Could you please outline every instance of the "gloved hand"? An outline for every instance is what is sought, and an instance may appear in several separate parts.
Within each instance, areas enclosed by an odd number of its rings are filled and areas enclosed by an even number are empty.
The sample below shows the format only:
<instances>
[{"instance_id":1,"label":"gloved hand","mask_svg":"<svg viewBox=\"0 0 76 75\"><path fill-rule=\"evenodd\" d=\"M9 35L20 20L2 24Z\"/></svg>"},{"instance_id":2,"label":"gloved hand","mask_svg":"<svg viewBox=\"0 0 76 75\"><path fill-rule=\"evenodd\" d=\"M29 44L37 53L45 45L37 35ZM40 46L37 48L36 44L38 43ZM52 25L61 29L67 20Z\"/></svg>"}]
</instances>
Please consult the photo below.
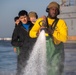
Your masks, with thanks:
<instances>
[{"instance_id":1,"label":"gloved hand","mask_svg":"<svg viewBox=\"0 0 76 75\"><path fill-rule=\"evenodd\" d=\"M45 21L44 20L40 21L42 22L42 24L40 28L40 31L44 30L46 33L47 27L47 25Z\"/></svg>"},{"instance_id":2,"label":"gloved hand","mask_svg":"<svg viewBox=\"0 0 76 75\"><path fill-rule=\"evenodd\" d=\"M47 28L43 26L40 28L40 33L43 29L46 33Z\"/></svg>"}]
</instances>

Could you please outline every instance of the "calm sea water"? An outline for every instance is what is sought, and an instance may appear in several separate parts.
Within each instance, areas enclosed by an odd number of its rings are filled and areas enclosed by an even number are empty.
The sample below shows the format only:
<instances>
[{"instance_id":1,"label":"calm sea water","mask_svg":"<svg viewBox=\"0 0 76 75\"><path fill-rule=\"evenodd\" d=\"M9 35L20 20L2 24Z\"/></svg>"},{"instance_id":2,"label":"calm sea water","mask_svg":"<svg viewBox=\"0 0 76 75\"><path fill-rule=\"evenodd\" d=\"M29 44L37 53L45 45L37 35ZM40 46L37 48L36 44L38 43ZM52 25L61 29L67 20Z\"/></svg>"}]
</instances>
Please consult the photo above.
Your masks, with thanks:
<instances>
[{"instance_id":1,"label":"calm sea water","mask_svg":"<svg viewBox=\"0 0 76 75\"><path fill-rule=\"evenodd\" d=\"M11 41L0 41L0 75L15 75L16 71L17 63L16 65L17 59L17 55L18 54L14 53L13 48L10 42ZM64 66L65 64L64 69L64 75L76 75L76 44L65 44L65 61Z\"/></svg>"},{"instance_id":2,"label":"calm sea water","mask_svg":"<svg viewBox=\"0 0 76 75\"><path fill-rule=\"evenodd\" d=\"M13 75L16 71L16 67L17 63L16 65L17 59L16 60L17 56L15 52L14 54L13 48L10 42L11 41L0 41L0 75Z\"/></svg>"}]
</instances>

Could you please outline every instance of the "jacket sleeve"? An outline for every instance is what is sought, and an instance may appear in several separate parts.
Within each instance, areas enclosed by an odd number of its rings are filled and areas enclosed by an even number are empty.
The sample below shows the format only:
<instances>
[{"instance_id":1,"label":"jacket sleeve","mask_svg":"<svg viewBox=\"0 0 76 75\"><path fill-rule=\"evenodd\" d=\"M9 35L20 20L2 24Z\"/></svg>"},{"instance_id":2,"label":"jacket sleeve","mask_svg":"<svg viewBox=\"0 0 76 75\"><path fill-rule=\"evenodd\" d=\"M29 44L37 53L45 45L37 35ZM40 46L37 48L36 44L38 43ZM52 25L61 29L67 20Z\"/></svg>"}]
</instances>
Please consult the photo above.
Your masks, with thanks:
<instances>
[{"instance_id":1,"label":"jacket sleeve","mask_svg":"<svg viewBox=\"0 0 76 75\"><path fill-rule=\"evenodd\" d=\"M32 38L36 38L37 36L38 31L39 33L40 27L39 23L42 19L43 18L39 18L35 23L31 30L30 29L29 36Z\"/></svg>"},{"instance_id":2,"label":"jacket sleeve","mask_svg":"<svg viewBox=\"0 0 76 75\"><path fill-rule=\"evenodd\" d=\"M62 42L66 42L68 38L68 29L66 24L64 20L59 20L59 21L55 30L53 34L54 39L56 39L58 41Z\"/></svg>"},{"instance_id":3,"label":"jacket sleeve","mask_svg":"<svg viewBox=\"0 0 76 75\"><path fill-rule=\"evenodd\" d=\"M20 42L19 39L19 31L15 28L13 32L12 37L11 44L16 47L22 46L23 44L23 42Z\"/></svg>"}]
</instances>

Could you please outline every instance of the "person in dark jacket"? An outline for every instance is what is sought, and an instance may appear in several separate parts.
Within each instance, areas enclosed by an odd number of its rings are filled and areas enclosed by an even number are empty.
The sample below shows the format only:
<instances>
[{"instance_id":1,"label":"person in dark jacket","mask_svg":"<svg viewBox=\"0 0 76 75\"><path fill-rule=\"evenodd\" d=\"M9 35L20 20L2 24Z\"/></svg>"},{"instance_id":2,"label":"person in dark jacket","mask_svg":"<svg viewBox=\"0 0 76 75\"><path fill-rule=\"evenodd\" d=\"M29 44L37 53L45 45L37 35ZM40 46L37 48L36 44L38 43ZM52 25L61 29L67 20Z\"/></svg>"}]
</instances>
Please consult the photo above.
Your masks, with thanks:
<instances>
[{"instance_id":1,"label":"person in dark jacket","mask_svg":"<svg viewBox=\"0 0 76 75\"><path fill-rule=\"evenodd\" d=\"M32 50L32 48L36 40L37 39L33 39L29 37L29 32L33 26L33 24L29 21L28 12L24 10L22 10L18 13L19 19L20 21L18 30L15 31L15 35L13 37L11 43L14 47L15 46L19 47L20 51L20 54L18 56L17 69L17 74L15 75L23 75L22 71L25 67L27 63L27 61L29 58L29 56ZM19 42L18 40L19 38Z\"/></svg>"},{"instance_id":2,"label":"person in dark jacket","mask_svg":"<svg viewBox=\"0 0 76 75\"><path fill-rule=\"evenodd\" d=\"M17 15L14 19L15 25L14 32L13 30L12 39L15 34L15 31L20 27L18 25L20 21L19 22L19 17ZM15 51L18 55L19 53L19 47L14 46L14 53Z\"/></svg>"}]
</instances>

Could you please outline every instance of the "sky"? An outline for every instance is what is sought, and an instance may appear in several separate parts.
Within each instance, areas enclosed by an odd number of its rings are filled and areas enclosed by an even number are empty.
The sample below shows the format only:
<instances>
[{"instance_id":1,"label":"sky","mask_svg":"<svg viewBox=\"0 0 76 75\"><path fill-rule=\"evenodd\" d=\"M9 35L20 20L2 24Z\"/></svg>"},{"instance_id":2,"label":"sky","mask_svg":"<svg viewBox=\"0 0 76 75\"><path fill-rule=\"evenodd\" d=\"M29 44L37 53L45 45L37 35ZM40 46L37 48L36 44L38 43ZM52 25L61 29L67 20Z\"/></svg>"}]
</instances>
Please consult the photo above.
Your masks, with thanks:
<instances>
[{"instance_id":1,"label":"sky","mask_svg":"<svg viewBox=\"0 0 76 75\"><path fill-rule=\"evenodd\" d=\"M28 12L33 11L37 12L37 13L39 17L45 15L47 15L46 10L45 12L46 8L51 1L56 1L57 2L60 0L0 0L0 38L9 37L11 37L15 26L14 21L14 17L18 15L18 12L22 10L26 10Z\"/></svg>"}]
</instances>

